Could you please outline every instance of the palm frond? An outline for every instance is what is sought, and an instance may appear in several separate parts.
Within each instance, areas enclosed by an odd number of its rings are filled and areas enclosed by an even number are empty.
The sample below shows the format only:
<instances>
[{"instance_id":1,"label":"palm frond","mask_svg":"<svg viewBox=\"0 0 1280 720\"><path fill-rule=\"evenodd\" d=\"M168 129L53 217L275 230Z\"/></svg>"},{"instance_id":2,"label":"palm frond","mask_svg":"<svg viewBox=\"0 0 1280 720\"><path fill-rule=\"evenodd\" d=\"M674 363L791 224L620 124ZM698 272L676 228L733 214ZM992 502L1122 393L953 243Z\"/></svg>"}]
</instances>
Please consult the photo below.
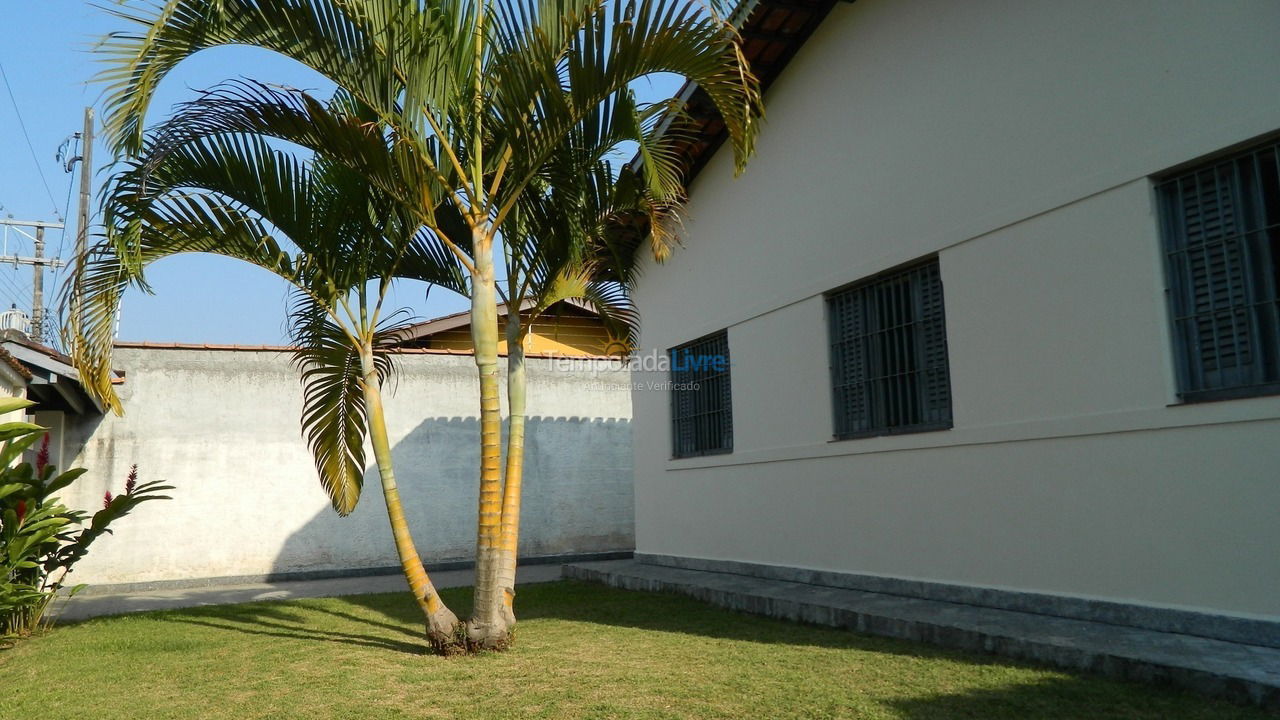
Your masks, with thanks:
<instances>
[{"instance_id":1,"label":"palm frond","mask_svg":"<svg viewBox=\"0 0 1280 720\"><path fill-rule=\"evenodd\" d=\"M161 161L170 153L220 137L241 136L279 140L301 148L319 162L342 167L376 189L429 221L438 198L448 194L448 187L429 168L442 163L439 144L430 139L421 140L386 125L374 110L342 90L329 102L322 101L301 90L241 79L222 82L177 107L172 117L154 129L138 155L148 157L144 168Z\"/></svg>"},{"instance_id":2,"label":"palm frond","mask_svg":"<svg viewBox=\"0 0 1280 720\"><path fill-rule=\"evenodd\" d=\"M101 239L77 262L61 303L64 314L76 309L78 315L63 322L66 333L64 344L69 348L87 392L118 413L122 411L112 383L111 359L116 320L124 290L132 284L145 290L145 268L153 262L182 253L205 252L241 260L264 268L295 284L314 271L285 252L269 230L259 220L211 196L189 195L176 198L162 209L144 206L116 207Z\"/></svg>"},{"instance_id":3,"label":"palm frond","mask_svg":"<svg viewBox=\"0 0 1280 720\"><path fill-rule=\"evenodd\" d=\"M554 47L549 35L539 29L542 21L526 20L523 33L513 24L496 34L492 76L494 119L508 129L504 140L514 148L518 177L531 178L561 147L563 138L598 106L626 90L633 81L655 73L676 73L695 83L706 92L724 120L739 171L752 152L762 110L758 85L740 51L734 28L694 0L644 0L595 7L582 16L564 16L566 47ZM510 193L523 191L523 181L511 184Z\"/></svg>"},{"instance_id":4,"label":"palm frond","mask_svg":"<svg viewBox=\"0 0 1280 720\"><path fill-rule=\"evenodd\" d=\"M408 3L384 0L130 0L108 10L134 27L130 30L110 34L97 47L106 66L96 78L105 86L105 131L110 148L120 156L141 151L144 119L159 84L183 60L205 49L227 45L249 45L273 51L316 70L373 107L390 109L402 91L388 58L427 62L449 47L445 33L450 24L449 18ZM415 93L426 96L439 93L440 80L419 79ZM412 32L401 32L407 21L413 21Z\"/></svg>"},{"instance_id":5,"label":"palm frond","mask_svg":"<svg viewBox=\"0 0 1280 720\"><path fill-rule=\"evenodd\" d=\"M293 363L300 373L303 390L302 428L313 456L321 484L338 514L344 516L355 510L361 494L365 461L364 446L368 431L365 412L361 363L358 349L352 345L343 329L333 323L327 310L305 294L294 293L290 324L294 344Z\"/></svg>"}]
</instances>

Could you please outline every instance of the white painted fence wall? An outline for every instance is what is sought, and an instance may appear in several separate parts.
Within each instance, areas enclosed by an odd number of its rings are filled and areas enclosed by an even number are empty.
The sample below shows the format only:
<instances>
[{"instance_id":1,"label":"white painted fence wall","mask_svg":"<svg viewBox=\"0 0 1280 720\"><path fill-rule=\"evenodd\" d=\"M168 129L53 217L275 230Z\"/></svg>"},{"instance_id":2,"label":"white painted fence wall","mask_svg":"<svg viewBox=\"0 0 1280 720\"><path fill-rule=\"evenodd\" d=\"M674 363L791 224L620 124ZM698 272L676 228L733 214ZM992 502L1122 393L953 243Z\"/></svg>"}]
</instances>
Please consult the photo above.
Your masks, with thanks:
<instances>
[{"instance_id":1,"label":"white painted fence wall","mask_svg":"<svg viewBox=\"0 0 1280 720\"><path fill-rule=\"evenodd\" d=\"M362 501L354 513L343 519L334 514L320 486L300 428L301 387L287 354L278 351L119 348L114 365L127 373L119 389L127 414L68 429L68 452L84 447L72 463L91 469L66 498L75 507L96 509L105 491L120 492L130 465L137 462L141 480L163 479L176 486L171 501L147 503L115 526L115 535L100 540L74 574L78 583L133 583L289 573L360 571L398 565L370 453ZM538 556L630 550L634 542L628 377L605 362L571 372L554 370L551 360L530 359L529 415L521 555ZM408 353L400 357L400 372L386 410L399 484L420 553L427 563L472 558L475 539L478 460L478 387L471 357Z\"/></svg>"}]
</instances>

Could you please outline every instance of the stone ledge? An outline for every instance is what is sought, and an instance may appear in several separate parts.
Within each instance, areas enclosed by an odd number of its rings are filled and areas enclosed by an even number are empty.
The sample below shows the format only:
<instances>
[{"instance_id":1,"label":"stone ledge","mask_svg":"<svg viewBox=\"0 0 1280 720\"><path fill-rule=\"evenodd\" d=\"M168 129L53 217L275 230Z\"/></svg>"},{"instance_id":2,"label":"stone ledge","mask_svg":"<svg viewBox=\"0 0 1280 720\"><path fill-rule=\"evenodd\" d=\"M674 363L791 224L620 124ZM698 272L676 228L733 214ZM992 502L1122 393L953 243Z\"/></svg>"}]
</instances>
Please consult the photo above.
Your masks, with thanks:
<instances>
[{"instance_id":1,"label":"stone ledge","mask_svg":"<svg viewBox=\"0 0 1280 720\"><path fill-rule=\"evenodd\" d=\"M723 573L650 565L631 560L566 564L564 577L603 583L621 589L680 593L729 609L789 620L845 628L876 635L906 639L951 648L978 651L1129 680L1167 684L1244 704L1280 710L1280 649L1180 634L1023 612Z\"/></svg>"},{"instance_id":2,"label":"stone ledge","mask_svg":"<svg viewBox=\"0 0 1280 720\"><path fill-rule=\"evenodd\" d=\"M1088 598L872 575L819 570L755 563L642 553L633 555L637 562L685 569L727 573L778 580L1016 611L1210 638L1232 642L1280 648L1280 622Z\"/></svg>"}]
</instances>

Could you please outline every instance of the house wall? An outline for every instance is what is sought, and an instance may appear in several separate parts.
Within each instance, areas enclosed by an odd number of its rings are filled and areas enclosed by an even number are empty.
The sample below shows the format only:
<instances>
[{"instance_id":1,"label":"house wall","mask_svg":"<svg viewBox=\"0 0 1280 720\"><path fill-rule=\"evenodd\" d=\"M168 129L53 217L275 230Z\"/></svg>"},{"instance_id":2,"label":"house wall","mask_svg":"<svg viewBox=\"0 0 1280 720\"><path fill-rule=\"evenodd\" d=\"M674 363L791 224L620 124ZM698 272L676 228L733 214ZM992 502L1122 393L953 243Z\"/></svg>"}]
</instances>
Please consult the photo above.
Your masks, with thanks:
<instances>
[{"instance_id":1,"label":"house wall","mask_svg":"<svg viewBox=\"0 0 1280 720\"><path fill-rule=\"evenodd\" d=\"M1272 2L1114 2L862 0L836 7L770 91L757 156L735 181L728 152L717 154L692 186L684 245L670 263L645 269L637 296L645 349L659 351L727 327L732 363L734 451L726 455L672 461L668 393L647 388L664 374L635 374L637 552L869 574L1114 600L1280 619L1280 397L1197 404L1177 404L1152 174L1280 128L1280 4ZM945 292L954 422L951 430L833 442L824 291L936 252Z\"/></svg>"},{"instance_id":2,"label":"house wall","mask_svg":"<svg viewBox=\"0 0 1280 720\"><path fill-rule=\"evenodd\" d=\"M0 363L0 398L26 397L27 380L1 360ZM25 420L26 410L20 409L0 415L0 423L20 422Z\"/></svg>"},{"instance_id":3,"label":"house wall","mask_svg":"<svg viewBox=\"0 0 1280 720\"><path fill-rule=\"evenodd\" d=\"M126 414L75 427L75 447L84 447L73 462L91 470L64 498L71 506L95 510L105 491L120 492L130 465L137 462L141 481L161 479L176 486L169 501L145 503L113 527L114 535L99 541L76 570L76 581L103 584L305 572L326 573L398 566L371 452L361 503L348 518L337 517L321 488L300 429L301 388L287 354L281 352L135 348L119 348L114 365L127 373L119 388ZM529 413L521 551L523 557L630 550L633 545L629 379L612 365L580 360L573 371L557 370L548 360L529 360ZM402 354L387 413L398 483L418 548L427 564L473 557L475 539L478 460L478 387L472 358L425 354Z\"/></svg>"}]
</instances>

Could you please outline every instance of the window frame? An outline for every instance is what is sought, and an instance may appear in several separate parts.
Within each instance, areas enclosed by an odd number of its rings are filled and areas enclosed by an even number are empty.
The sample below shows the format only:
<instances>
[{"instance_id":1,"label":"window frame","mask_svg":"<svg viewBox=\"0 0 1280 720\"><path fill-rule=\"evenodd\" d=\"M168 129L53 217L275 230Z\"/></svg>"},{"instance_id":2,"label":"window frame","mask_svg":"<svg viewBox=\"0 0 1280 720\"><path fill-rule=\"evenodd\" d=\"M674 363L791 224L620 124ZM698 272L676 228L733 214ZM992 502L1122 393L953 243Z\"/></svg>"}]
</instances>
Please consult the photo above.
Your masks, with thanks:
<instances>
[{"instance_id":1,"label":"window frame","mask_svg":"<svg viewBox=\"0 0 1280 720\"><path fill-rule=\"evenodd\" d=\"M725 362L724 370L711 377L699 378L678 379L674 365L668 371L670 386L669 398L670 408L671 460L677 460L729 454L733 453L734 441L732 375L731 369L732 363L728 335L728 329L724 328L667 349L667 358L674 364L674 355L679 351L698 347L722 338L723 355ZM702 448L682 453L680 446L680 423L689 419L692 415L684 417L677 416L680 394L694 391L676 389L678 384L692 380L705 381L723 377L727 387L724 396L724 406L707 412L721 412L727 423L727 431L722 431L722 441L727 436L727 443L720 447L710 448Z\"/></svg>"},{"instance_id":2,"label":"window frame","mask_svg":"<svg viewBox=\"0 0 1280 720\"><path fill-rule=\"evenodd\" d=\"M1199 174L1216 172L1221 168L1231 167L1229 190L1235 201L1243 192L1239 172L1239 162L1258 162L1257 156L1271 151L1280 177L1280 134L1272 133L1178 165L1152 177L1152 194L1157 220L1158 247L1161 257L1167 326L1174 373L1175 404L1195 404L1280 395L1280 379L1233 385L1211 386L1206 376L1210 372L1222 372L1224 368L1198 370L1202 388L1196 389L1196 367L1204 362L1195 358L1202 331L1191 332L1183 326L1198 315L1193 311L1195 289L1187 286L1188 268L1175 256L1188 253L1187 222L1183 198L1171 201L1169 187L1188 180L1198 182ZM1226 236L1238 245L1242 292L1246 309L1266 302L1258 300L1257 274L1267 270L1256 265L1250 235L1280 232L1280 222L1237 231ZM1266 353L1280 353L1280 340L1264 351L1267 333L1280 338L1280 290L1273 288L1276 326L1264 332L1261 323L1263 310L1251 310L1243 323L1249 327L1253 363L1262 364ZM1269 250L1273 275L1280 278L1280 253ZM1256 186L1248 203L1265 202L1265 190ZM1255 171L1254 182L1261 182L1261 175ZM1256 372L1260 375L1265 372L1260 366ZM1238 362L1233 369L1243 368Z\"/></svg>"},{"instance_id":3,"label":"window frame","mask_svg":"<svg viewBox=\"0 0 1280 720\"><path fill-rule=\"evenodd\" d=\"M950 351L946 327L945 292L941 274L941 266L938 255L934 254L892 267L826 292L823 297L826 316L828 355L828 388L831 399L832 442L943 431L954 428L954 395L951 388ZM910 275L933 266L936 276L939 298L938 320L945 365L945 379L946 401L945 418L907 425L891 425L841 432L841 414L844 410L839 403L837 369L837 320L832 302L843 295L867 290L899 276L905 276L911 282ZM920 330L915 339L921 346L919 353L923 356L929 354ZM922 373L916 391L922 395L926 392ZM909 290L914 294L917 290L913 284Z\"/></svg>"}]
</instances>

